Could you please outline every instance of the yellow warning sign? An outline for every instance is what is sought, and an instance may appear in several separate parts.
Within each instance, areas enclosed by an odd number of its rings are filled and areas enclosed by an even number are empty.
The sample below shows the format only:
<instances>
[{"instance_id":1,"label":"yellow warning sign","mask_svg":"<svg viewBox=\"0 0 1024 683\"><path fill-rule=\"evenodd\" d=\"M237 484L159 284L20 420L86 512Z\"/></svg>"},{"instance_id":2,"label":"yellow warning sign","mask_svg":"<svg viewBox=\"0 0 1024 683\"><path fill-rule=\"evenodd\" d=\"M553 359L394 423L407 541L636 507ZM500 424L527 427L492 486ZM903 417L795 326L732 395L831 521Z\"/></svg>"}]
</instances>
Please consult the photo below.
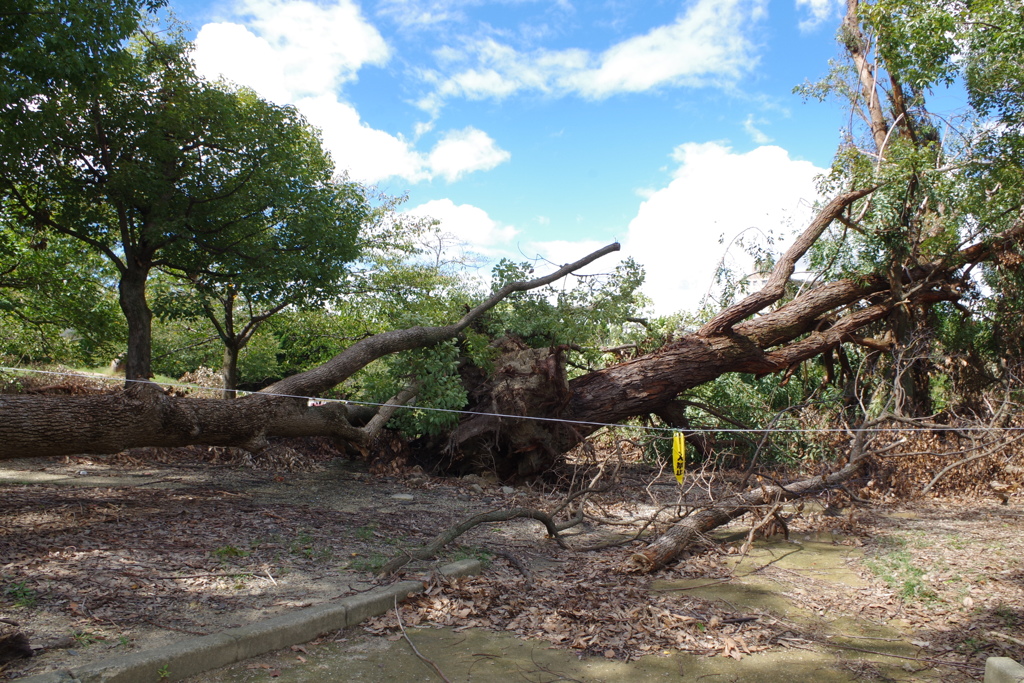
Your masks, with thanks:
<instances>
[{"instance_id":1,"label":"yellow warning sign","mask_svg":"<svg viewBox=\"0 0 1024 683\"><path fill-rule=\"evenodd\" d=\"M683 433L677 431L673 438L673 470L678 481L681 485L684 481L685 471L685 438Z\"/></svg>"}]
</instances>

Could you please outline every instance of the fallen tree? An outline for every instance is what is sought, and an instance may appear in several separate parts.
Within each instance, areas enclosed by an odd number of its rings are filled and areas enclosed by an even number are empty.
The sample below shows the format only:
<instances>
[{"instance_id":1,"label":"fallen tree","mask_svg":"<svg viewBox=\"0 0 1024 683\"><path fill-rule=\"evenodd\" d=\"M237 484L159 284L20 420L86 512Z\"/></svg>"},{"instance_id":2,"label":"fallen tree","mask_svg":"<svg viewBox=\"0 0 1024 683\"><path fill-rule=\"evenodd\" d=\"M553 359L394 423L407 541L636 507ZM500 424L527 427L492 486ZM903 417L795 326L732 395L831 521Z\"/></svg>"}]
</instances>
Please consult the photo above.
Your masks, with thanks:
<instances>
[{"instance_id":1,"label":"fallen tree","mask_svg":"<svg viewBox=\"0 0 1024 683\"><path fill-rule=\"evenodd\" d=\"M696 331L678 336L656 350L569 379L566 345L535 349L515 338L493 339L496 356L488 373L478 366L463 376L469 398L463 418L451 429L413 445L439 468L455 471L491 470L507 480L545 472L563 455L604 425L656 414L671 423L684 403L680 394L729 373L787 373L817 355L830 365L834 349L854 344L874 351L905 350L927 328L937 303L957 304L975 289L972 270L984 262L1000 296L991 309L1003 356L1019 355L1019 321L1024 302L1019 277L1024 230L1019 166L1020 124L1019 82L999 40L1020 35L1013 9L983 5L948 15L916 0L893 5L895 21L888 21L884 1L862 9L856 0L849 0L841 37L853 69L837 68L828 79L805 89L812 96L838 92L865 121L864 150L852 134L844 143L827 183L835 194L772 269L765 287L719 312ZM149 381L131 381L122 392L88 396L0 395L0 459L86 453L115 453L132 447L201 445L242 447L256 453L268 450L270 437L329 436L364 451L400 407L414 400L421 386L413 367L409 383L381 407L309 402L384 356L456 339L508 295L548 284L619 248L613 244L547 276L508 285L451 325L393 330L358 341L323 365L287 378L241 400L228 401L171 396ZM726 497L683 519L632 560L633 569L646 572L669 563L697 535L763 505L842 484L859 472L869 451L861 445L845 466L833 473L784 486L761 486ZM975 112L985 121L961 144L943 143L920 93L958 74L967 67L966 83ZM899 376L909 412L928 413L928 353L920 353ZM833 246L820 271L833 278L791 293L791 279L797 262L823 241ZM901 35L907 13L924 22L939 21L934 30ZM132 380L149 376L140 365L127 376ZM958 42L941 43L947 35L958 35ZM847 267L831 269L836 260L845 260ZM36 164L22 169L36 177ZM957 32L940 22L956 22Z\"/></svg>"},{"instance_id":2,"label":"fallen tree","mask_svg":"<svg viewBox=\"0 0 1024 683\"><path fill-rule=\"evenodd\" d=\"M293 376L237 401L172 396L150 381L129 381L123 392L100 396L46 396L0 395L0 459L85 453L90 454L116 453L134 447L203 445L240 447L258 453L268 447L267 437L328 436L365 448L399 407L415 397L415 385L404 389L378 409L367 410L339 402L310 406L307 397L316 397L339 384L376 359L405 350L429 346L454 337L511 293L545 286L620 248L616 242L548 275L524 282L509 283L450 326L416 327L385 332L357 342L321 366Z\"/></svg>"},{"instance_id":3,"label":"fallen tree","mask_svg":"<svg viewBox=\"0 0 1024 683\"><path fill-rule=\"evenodd\" d=\"M685 335L654 352L567 380L563 349L531 349L509 342L490 376L474 391L469 413L444 439L450 458L472 469L492 468L501 478L538 474L602 425L661 411L682 392L730 372L770 373L784 370L846 343L878 344L855 333L900 307L958 300L963 289L961 270L1019 243L1024 233L1024 219L1019 219L998 238L964 248L954 255L904 273L898 295L881 276L825 283L754 319L745 319L781 299L795 263L834 218L872 190L858 190L833 199L778 262L764 288L722 312L694 334ZM196 445L235 446L258 452L268 447L267 437L331 436L364 449L398 408L416 395L415 385L409 386L377 410L337 402L311 406L305 397L321 395L376 359L395 352L431 345L454 337L510 293L543 286L619 248L614 243L547 276L508 285L452 325L394 330L364 339L321 366L286 379L243 399L231 401L170 396L152 382L130 382L123 392L98 396L46 396L0 395L0 458L112 453L135 447Z\"/></svg>"},{"instance_id":4,"label":"fallen tree","mask_svg":"<svg viewBox=\"0 0 1024 683\"><path fill-rule=\"evenodd\" d=\"M968 284L963 280L969 267L1019 246L1024 236L1024 217L1020 216L1002 233L904 271L895 286L888 277L874 276L828 282L803 292L777 308L771 307L782 299L796 263L832 222L875 189L846 192L828 203L775 266L764 288L718 314L695 333L684 335L656 351L568 380L562 348L534 349L506 340L492 373L473 390L469 414L436 445L443 448L450 464L472 469L488 468L509 479L541 472L603 425L665 411L680 393L727 373L769 373L783 371L847 342L876 348L885 344L857 334L899 307L925 307L940 301L957 301ZM416 396L415 382L377 409L337 403L311 406L306 397L320 395L379 357L452 339L507 295L548 284L619 248L614 243L547 276L506 286L452 325L391 330L356 343L324 365L283 380L258 393L237 400L199 399L169 395L152 382L133 382L122 392L96 396L50 396L0 395L0 458L87 453L115 453L131 447L193 445L238 446L257 453L267 448L269 436L328 435L364 450L396 410ZM632 570L650 571L669 563L695 536L767 503L840 485L858 472L865 459L859 454L837 472L784 487L768 485L735 495L682 520L633 560Z\"/></svg>"}]
</instances>

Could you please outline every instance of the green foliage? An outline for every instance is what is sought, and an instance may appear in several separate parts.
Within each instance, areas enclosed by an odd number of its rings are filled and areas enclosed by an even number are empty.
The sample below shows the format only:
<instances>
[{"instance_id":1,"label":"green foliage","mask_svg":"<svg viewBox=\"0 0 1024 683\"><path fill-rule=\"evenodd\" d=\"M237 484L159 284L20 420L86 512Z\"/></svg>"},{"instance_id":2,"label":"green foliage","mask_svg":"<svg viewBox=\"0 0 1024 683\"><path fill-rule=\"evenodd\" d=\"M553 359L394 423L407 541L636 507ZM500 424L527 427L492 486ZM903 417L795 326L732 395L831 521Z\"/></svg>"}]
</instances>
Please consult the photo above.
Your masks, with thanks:
<instances>
[{"instance_id":1,"label":"green foliage","mask_svg":"<svg viewBox=\"0 0 1024 683\"><path fill-rule=\"evenodd\" d=\"M356 232L370 212L361 187L332 179L332 164L317 134L294 108L267 103L251 91L200 80L188 57L189 45L172 31L168 40L144 31L109 66L92 88L58 87L30 107L12 107L0 112L0 197L3 201L4 230L26 240L45 233L67 235L106 258L116 272L129 334L129 372L148 372L149 319L145 290L150 272L157 268L187 281L196 302L169 304L161 312L166 316L185 305L208 314L222 301L230 318L233 300L239 297L265 317L268 310L302 302L319 303L330 297L343 265L356 256ZM216 332L240 349L246 339L226 321Z\"/></svg>"},{"instance_id":2,"label":"green foliage","mask_svg":"<svg viewBox=\"0 0 1024 683\"><path fill-rule=\"evenodd\" d=\"M246 557L249 553L231 545L226 545L216 549L211 552L212 555L219 560L224 561L231 559Z\"/></svg>"},{"instance_id":3,"label":"green foliage","mask_svg":"<svg viewBox=\"0 0 1024 683\"><path fill-rule=\"evenodd\" d=\"M0 14L0 45L5 46L0 53L0 110L12 104L23 106L37 96L50 94L56 89L70 86L85 89L95 84L102 73L122 55L121 43L138 28L146 12L153 11L165 3L161 0L6 0Z\"/></svg>"},{"instance_id":4,"label":"green foliage","mask_svg":"<svg viewBox=\"0 0 1024 683\"><path fill-rule=\"evenodd\" d=\"M723 451L745 463L756 451L760 464L796 465L816 461L831 461L835 456L834 447L812 432L786 430L804 430L828 424L842 406L842 389L823 383L824 371L819 364L805 362L784 386L774 375L761 377L737 374L724 375L688 392L683 398L696 404L687 411L692 425L708 431L717 442L730 444ZM715 429L734 430L748 427L772 430L765 434L723 431ZM659 444L658 453L667 458L671 453L670 443ZM694 448L690 458L700 458Z\"/></svg>"},{"instance_id":5,"label":"green foliage","mask_svg":"<svg viewBox=\"0 0 1024 683\"><path fill-rule=\"evenodd\" d=\"M373 403L384 403L404 387L416 382L418 387L417 396L408 409L399 410L391 422L391 426L411 436L436 434L455 424L459 414L452 412L440 412L436 409L459 410L465 406L467 396L459 376L460 350L456 341L447 341L433 346L400 353L371 365L361 373L363 396ZM431 408L425 411L416 406Z\"/></svg>"},{"instance_id":6,"label":"green foliage","mask_svg":"<svg viewBox=\"0 0 1024 683\"><path fill-rule=\"evenodd\" d=\"M124 322L117 308L116 293L107 285L111 274L102 260L74 240L59 236L23 236L8 230L8 212L0 205L0 345L0 353L19 357L24 362L52 362L68 364L94 364L109 361L123 345L125 334Z\"/></svg>"},{"instance_id":7,"label":"green foliage","mask_svg":"<svg viewBox=\"0 0 1024 683\"><path fill-rule=\"evenodd\" d=\"M906 540L899 537L883 537L878 540L882 546L892 549L865 562L870 570L881 579L903 599L909 601L929 601L937 598L937 594L923 578L927 572L915 564L915 559L907 548Z\"/></svg>"},{"instance_id":8,"label":"green foliage","mask_svg":"<svg viewBox=\"0 0 1024 683\"><path fill-rule=\"evenodd\" d=\"M349 561L345 568L355 571L371 572L375 573L382 568L388 559L381 553L373 553L366 557L357 557Z\"/></svg>"},{"instance_id":9,"label":"green foliage","mask_svg":"<svg viewBox=\"0 0 1024 683\"><path fill-rule=\"evenodd\" d=\"M87 647L103 639L103 637L88 631L76 631L71 634L78 647Z\"/></svg>"},{"instance_id":10,"label":"green foliage","mask_svg":"<svg viewBox=\"0 0 1024 683\"><path fill-rule=\"evenodd\" d=\"M628 258L610 274L602 276L579 276L571 283L512 294L491 311L482 326L493 336L511 334L521 338L533 347L567 344L594 347L617 340L626 318L635 317L646 302L638 290L644 280L643 268ZM492 292L507 284L535 277L533 266L527 263L515 263L503 258L495 267L492 274Z\"/></svg>"}]
</instances>

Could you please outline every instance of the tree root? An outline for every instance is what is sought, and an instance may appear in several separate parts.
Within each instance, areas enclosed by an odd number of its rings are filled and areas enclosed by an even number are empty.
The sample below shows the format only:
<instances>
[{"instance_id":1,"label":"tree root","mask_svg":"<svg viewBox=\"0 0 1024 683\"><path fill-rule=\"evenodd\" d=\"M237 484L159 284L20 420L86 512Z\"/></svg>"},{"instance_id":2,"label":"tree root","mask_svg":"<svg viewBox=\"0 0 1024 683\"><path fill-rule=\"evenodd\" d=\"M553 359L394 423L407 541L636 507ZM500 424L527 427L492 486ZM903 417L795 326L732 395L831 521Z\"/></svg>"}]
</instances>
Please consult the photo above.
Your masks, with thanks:
<instances>
[{"instance_id":1,"label":"tree root","mask_svg":"<svg viewBox=\"0 0 1024 683\"><path fill-rule=\"evenodd\" d=\"M564 549L569 548L558 533L568 527L563 524L557 524L550 514L533 508L513 508L504 510L494 510L476 515L448 529L440 534L425 547L409 551L405 551L389 560L377 573L381 575L391 574L412 561L431 559L446 545L473 528L481 524L506 521L518 518L534 519L544 524L549 535Z\"/></svg>"},{"instance_id":2,"label":"tree root","mask_svg":"<svg viewBox=\"0 0 1024 683\"><path fill-rule=\"evenodd\" d=\"M607 463L602 463L586 488L572 492L550 513L532 508L514 508L503 510L494 510L476 515L448 529L440 534L425 547L410 551L405 551L389 560L377 573L381 575L391 574L412 561L431 559L446 545L473 528L481 524L506 521L518 518L534 519L544 524L550 537L563 549L570 548L561 537L559 533L580 524L584 521L584 506L590 494L608 491L612 485L611 481L598 486L605 473ZM555 518L575 500L579 500L579 506L573 517L563 522L556 522ZM611 475L612 482L621 463L616 463Z\"/></svg>"},{"instance_id":3,"label":"tree root","mask_svg":"<svg viewBox=\"0 0 1024 683\"><path fill-rule=\"evenodd\" d=\"M519 556L509 551L500 548L488 547L488 551L504 558L512 564L520 573L524 578L527 588L533 588L533 575L527 563Z\"/></svg>"}]
</instances>

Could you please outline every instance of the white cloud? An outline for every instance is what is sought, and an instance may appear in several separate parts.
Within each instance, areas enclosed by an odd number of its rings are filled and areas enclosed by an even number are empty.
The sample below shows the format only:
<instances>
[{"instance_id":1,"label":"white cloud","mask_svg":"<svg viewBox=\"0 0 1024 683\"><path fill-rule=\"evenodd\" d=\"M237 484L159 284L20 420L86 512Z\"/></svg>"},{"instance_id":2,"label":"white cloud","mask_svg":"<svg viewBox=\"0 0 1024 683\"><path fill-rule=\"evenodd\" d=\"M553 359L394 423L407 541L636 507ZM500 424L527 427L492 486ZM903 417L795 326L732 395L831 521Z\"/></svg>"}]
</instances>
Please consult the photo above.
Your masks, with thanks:
<instances>
[{"instance_id":1,"label":"white cloud","mask_svg":"<svg viewBox=\"0 0 1024 683\"><path fill-rule=\"evenodd\" d=\"M464 13L456 7L456 3L444 0L381 0L377 10L378 14L389 18L404 28L429 29L443 23L464 21L465 17Z\"/></svg>"},{"instance_id":2,"label":"white cloud","mask_svg":"<svg viewBox=\"0 0 1024 683\"><path fill-rule=\"evenodd\" d=\"M351 105L341 102L331 93L317 97L301 99L295 104L313 125L321 129L325 147L329 150L339 170L347 170L353 180L372 184L392 176L399 176L414 182L430 178L430 173L426 167L423 155L417 152L408 141L383 131L374 129L362 121L358 112Z\"/></svg>"},{"instance_id":3,"label":"white cloud","mask_svg":"<svg viewBox=\"0 0 1024 683\"><path fill-rule=\"evenodd\" d=\"M224 22L203 25L197 36L193 55L199 74L212 79L222 78L252 88L273 102L295 104L311 123L321 129L324 142L340 170L347 170L354 180L373 184L390 177L402 177L414 183L440 176L451 182L472 171L489 170L511 158L487 133L471 127L445 133L427 155L416 150L415 141L374 128L362 120L358 110L338 97L339 86L355 80L360 67L385 64L391 52L378 31L362 17L359 7L350 0L341 0L321 5L303 0L246 0L239 7L239 14L246 24ZM416 140L433 129L432 122L416 125L414 132Z\"/></svg>"},{"instance_id":4,"label":"white cloud","mask_svg":"<svg viewBox=\"0 0 1024 683\"><path fill-rule=\"evenodd\" d=\"M359 69L365 65L384 65L389 59L390 49L378 31L364 19L358 6L349 0L339 0L329 5L319 5L303 0L247 0L239 6L239 14L247 18L245 25L229 22L206 24L196 36L194 58L200 73L213 78L223 74L235 82L248 86L279 103L294 102L303 96L317 96L355 79Z\"/></svg>"},{"instance_id":5,"label":"white cloud","mask_svg":"<svg viewBox=\"0 0 1024 683\"><path fill-rule=\"evenodd\" d=\"M763 3L740 0L700 0L673 24L656 28L647 34L629 39L610 48L600 58L600 66L577 74L569 80L585 96L598 98L621 92L638 92L664 85L680 85L697 86L735 79L756 63L749 41L744 37L744 30L763 13Z\"/></svg>"},{"instance_id":6,"label":"white cloud","mask_svg":"<svg viewBox=\"0 0 1024 683\"><path fill-rule=\"evenodd\" d=\"M584 49L544 50L522 53L491 38L465 40L461 48L447 47L435 53L439 65L437 70L423 71L420 76L435 89L420 101L421 108L436 114L445 99L460 97L468 99L502 98L518 91L529 90L558 95L574 94L591 99L599 99L626 92L640 92L666 86L692 86L721 85L735 81L757 64L753 46L746 36L746 30L763 17L765 0L697 0L671 24L654 28L645 34L629 38L596 55Z\"/></svg>"},{"instance_id":7,"label":"white cloud","mask_svg":"<svg viewBox=\"0 0 1024 683\"><path fill-rule=\"evenodd\" d=\"M523 250L527 258L540 258L548 264L538 264L536 270L539 275L556 270L562 266L574 262L595 251L607 245L607 242L592 240L569 241L565 240L551 240L553 241L533 242L526 245ZM584 275L611 272L619 261L616 253L612 253L575 272ZM573 278L564 281L566 285L572 286Z\"/></svg>"},{"instance_id":8,"label":"white cloud","mask_svg":"<svg viewBox=\"0 0 1024 683\"><path fill-rule=\"evenodd\" d=\"M451 183L467 173L480 170L489 170L508 160L511 156L509 152L498 147L492 138L482 131L472 127L468 127L458 131L449 131L435 146L427 158L427 162L433 173L441 175Z\"/></svg>"},{"instance_id":9,"label":"white cloud","mask_svg":"<svg viewBox=\"0 0 1024 683\"><path fill-rule=\"evenodd\" d=\"M471 127L445 133L427 155L417 151L409 140L371 127L361 120L358 112L351 105L338 101L334 95L323 95L319 97L301 99L296 104L312 124L321 129L324 142L340 170L347 170L353 180L372 184L393 176L404 178L412 182L427 180L440 176L452 182L471 172L491 169L510 159L510 153L500 148L488 134Z\"/></svg>"},{"instance_id":10,"label":"white cloud","mask_svg":"<svg viewBox=\"0 0 1024 683\"><path fill-rule=\"evenodd\" d=\"M469 204L456 204L451 200L446 198L427 202L404 212L414 216L432 217L439 221L441 231L452 235L464 244L472 251L487 257L496 258L510 254L511 243L519 232L514 226L502 225L489 216L483 209Z\"/></svg>"},{"instance_id":11,"label":"white cloud","mask_svg":"<svg viewBox=\"0 0 1024 683\"><path fill-rule=\"evenodd\" d=\"M772 142L772 138L767 135L756 126L768 123L765 119L755 119L754 115L750 113L744 122L744 129L754 142L760 145L764 145Z\"/></svg>"},{"instance_id":12,"label":"white cloud","mask_svg":"<svg viewBox=\"0 0 1024 683\"><path fill-rule=\"evenodd\" d=\"M805 32L810 31L829 20L835 18L839 15L839 10L841 3L837 0L796 0L796 7L806 9L808 17L800 21L799 25L799 29Z\"/></svg>"},{"instance_id":13,"label":"white cloud","mask_svg":"<svg viewBox=\"0 0 1024 683\"><path fill-rule=\"evenodd\" d=\"M749 274L751 260L735 247L726 255L726 247L732 239L751 227L789 239L793 230L803 228L810 215L810 205L816 198L814 177L824 171L809 162L790 159L787 151L776 146L763 146L739 155L720 143L685 143L674 150L673 157L679 164L671 182L644 201L628 228L623 254L634 258L647 269L647 281L643 290L653 299L657 313L665 314L680 310L694 310L712 287L717 266L725 255L731 260L726 262L742 274ZM724 236L725 244L719 244L719 236Z\"/></svg>"}]
</instances>

